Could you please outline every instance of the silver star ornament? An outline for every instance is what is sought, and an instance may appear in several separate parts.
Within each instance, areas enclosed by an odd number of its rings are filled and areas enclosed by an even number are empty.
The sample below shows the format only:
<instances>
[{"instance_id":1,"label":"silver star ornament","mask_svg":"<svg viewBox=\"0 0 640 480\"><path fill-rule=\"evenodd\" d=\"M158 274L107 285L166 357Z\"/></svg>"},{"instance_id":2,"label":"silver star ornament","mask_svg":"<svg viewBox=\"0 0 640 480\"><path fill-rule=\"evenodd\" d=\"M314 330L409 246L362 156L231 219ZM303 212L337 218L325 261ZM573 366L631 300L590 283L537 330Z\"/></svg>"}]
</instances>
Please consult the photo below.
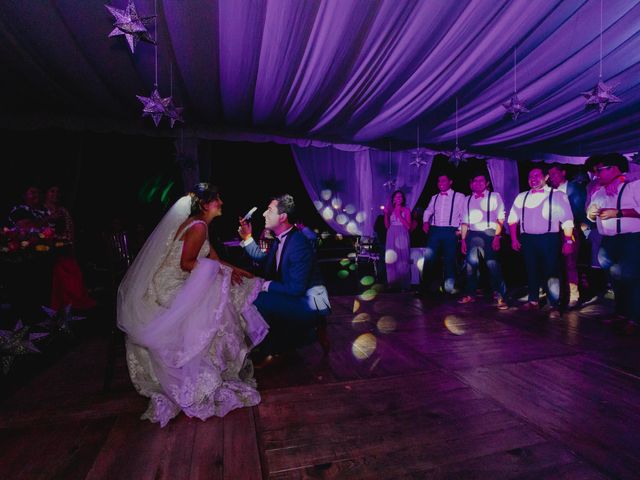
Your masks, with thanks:
<instances>
[{"instance_id":1,"label":"silver star ornament","mask_svg":"<svg viewBox=\"0 0 640 480\"><path fill-rule=\"evenodd\" d=\"M142 17L138 15L135 5L132 0L129 0L128 4L125 10L118 9L109 5L104 5L115 18L114 29L110 32L109 37L124 35L128 43L131 52L135 53L135 47L138 41L144 41L152 44L156 43L150 35L146 27L155 17L155 15Z\"/></svg>"},{"instance_id":2,"label":"silver star ornament","mask_svg":"<svg viewBox=\"0 0 640 480\"><path fill-rule=\"evenodd\" d=\"M390 191L394 189L395 189L396 184L394 180L390 179L388 181L383 184L383 187L388 190Z\"/></svg>"},{"instance_id":3,"label":"silver star ornament","mask_svg":"<svg viewBox=\"0 0 640 480\"><path fill-rule=\"evenodd\" d=\"M142 117L150 116L157 128L162 118L162 116L166 114L167 108L171 100L171 97L162 98L155 87L150 96L148 97L137 95L135 96L144 104Z\"/></svg>"},{"instance_id":4,"label":"silver star ornament","mask_svg":"<svg viewBox=\"0 0 640 480\"><path fill-rule=\"evenodd\" d=\"M43 322L41 324L49 329L51 333L67 335L72 335L73 333L71 329L70 322L83 320L87 317L78 316L74 315L71 310L72 306L68 304L66 307L57 311L45 306L41 306L42 310L47 314L48 318Z\"/></svg>"},{"instance_id":5,"label":"silver star ornament","mask_svg":"<svg viewBox=\"0 0 640 480\"><path fill-rule=\"evenodd\" d=\"M513 120L517 120L520 113L525 113L529 111L524 104L524 101L520 99L515 92L510 98L508 102L501 104L506 109L506 113L510 113Z\"/></svg>"},{"instance_id":6,"label":"silver star ornament","mask_svg":"<svg viewBox=\"0 0 640 480\"><path fill-rule=\"evenodd\" d=\"M412 154L413 159L409 164L410 166L414 166L418 168L419 168L427 164L427 162L423 159L422 154L419 150L415 150Z\"/></svg>"},{"instance_id":7,"label":"silver star ornament","mask_svg":"<svg viewBox=\"0 0 640 480\"><path fill-rule=\"evenodd\" d=\"M600 79L595 87L589 91L580 93L587 99L586 104L587 108L598 105L597 106L599 113L602 113L610 103L620 103L622 100L612 93L617 84L609 86L607 85Z\"/></svg>"},{"instance_id":8,"label":"silver star ornament","mask_svg":"<svg viewBox=\"0 0 640 480\"><path fill-rule=\"evenodd\" d=\"M169 101L165 110L165 115L169 120L171 129L173 128L176 121L184 123L184 120L182 116L184 109L183 107L177 107L174 103L171 96L167 97Z\"/></svg>"},{"instance_id":9,"label":"silver star ornament","mask_svg":"<svg viewBox=\"0 0 640 480\"><path fill-rule=\"evenodd\" d=\"M24 326L21 321L18 321L13 330L0 330L0 367L5 375L7 374L16 356L33 353L40 353L40 350L32 342L49 335L47 332L39 333L29 333L30 327Z\"/></svg>"},{"instance_id":10,"label":"silver star ornament","mask_svg":"<svg viewBox=\"0 0 640 480\"><path fill-rule=\"evenodd\" d=\"M456 145L455 149L451 152L449 158L449 162L457 167L462 162L466 162L466 156L465 158L466 151L461 149Z\"/></svg>"}]
</instances>

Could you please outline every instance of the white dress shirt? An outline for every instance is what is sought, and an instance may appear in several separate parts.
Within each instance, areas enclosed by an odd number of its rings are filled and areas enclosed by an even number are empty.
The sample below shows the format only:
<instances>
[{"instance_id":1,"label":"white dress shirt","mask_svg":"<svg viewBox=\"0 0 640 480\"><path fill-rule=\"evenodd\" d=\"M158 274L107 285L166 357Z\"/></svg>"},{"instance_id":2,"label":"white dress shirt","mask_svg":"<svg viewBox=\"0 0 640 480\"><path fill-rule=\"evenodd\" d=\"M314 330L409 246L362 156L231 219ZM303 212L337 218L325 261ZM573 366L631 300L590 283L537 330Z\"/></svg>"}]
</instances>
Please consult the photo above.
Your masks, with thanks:
<instances>
[{"instance_id":1,"label":"white dress shirt","mask_svg":"<svg viewBox=\"0 0 640 480\"><path fill-rule=\"evenodd\" d=\"M619 219L614 218L602 220L597 216L596 221L598 231L601 235L608 236L617 235L618 220L620 223L620 233L633 233L640 232L640 218L623 217ZM633 209L640 213L640 180L628 182L620 198L620 209ZM618 197L623 184L624 183L620 183L614 195L607 195L604 187L601 187L593 193L589 206L595 205L599 208L610 208L617 209Z\"/></svg>"},{"instance_id":2,"label":"white dress shirt","mask_svg":"<svg viewBox=\"0 0 640 480\"><path fill-rule=\"evenodd\" d=\"M470 231L484 231L488 229L497 229L498 221L504 222L506 216L504 203L501 196L498 192L490 192L486 189L479 197L474 193L466 197L463 206L462 223L468 225Z\"/></svg>"},{"instance_id":3,"label":"white dress shirt","mask_svg":"<svg viewBox=\"0 0 640 480\"><path fill-rule=\"evenodd\" d=\"M446 227L452 226L458 228L462 219L462 212L465 199L464 195L451 189L444 192L440 192L432 196L427 208L424 212L423 217L423 222L428 223L433 226Z\"/></svg>"},{"instance_id":4,"label":"white dress shirt","mask_svg":"<svg viewBox=\"0 0 640 480\"><path fill-rule=\"evenodd\" d=\"M549 200L551 191L550 187L545 185L541 191L530 190L519 193L515 200L508 217L508 224L520 223L520 228L522 233L541 234L552 232L557 232L561 229L574 228L572 210L567 195L560 191L554 189L551 208L551 223L549 229Z\"/></svg>"}]
</instances>

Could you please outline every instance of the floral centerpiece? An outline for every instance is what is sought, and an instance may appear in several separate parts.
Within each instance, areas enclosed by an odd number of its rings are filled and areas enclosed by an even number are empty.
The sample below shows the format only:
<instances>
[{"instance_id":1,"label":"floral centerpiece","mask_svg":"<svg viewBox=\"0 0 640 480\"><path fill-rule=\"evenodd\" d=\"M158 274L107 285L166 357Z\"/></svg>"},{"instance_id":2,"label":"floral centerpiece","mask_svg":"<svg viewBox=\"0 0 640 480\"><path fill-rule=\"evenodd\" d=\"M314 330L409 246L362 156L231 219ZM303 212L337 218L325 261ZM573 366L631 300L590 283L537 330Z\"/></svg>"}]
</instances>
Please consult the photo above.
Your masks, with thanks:
<instances>
[{"instance_id":1,"label":"floral centerpiece","mask_svg":"<svg viewBox=\"0 0 640 480\"><path fill-rule=\"evenodd\" d=\"M29 256L48 252L68 246L71 243L67 240L57 236L55 230L49 226L38 228L30 228L26 229L18 227L3 227L0 231L0 254L5 260L20 261Z\"/></svg>"}]
</instances>

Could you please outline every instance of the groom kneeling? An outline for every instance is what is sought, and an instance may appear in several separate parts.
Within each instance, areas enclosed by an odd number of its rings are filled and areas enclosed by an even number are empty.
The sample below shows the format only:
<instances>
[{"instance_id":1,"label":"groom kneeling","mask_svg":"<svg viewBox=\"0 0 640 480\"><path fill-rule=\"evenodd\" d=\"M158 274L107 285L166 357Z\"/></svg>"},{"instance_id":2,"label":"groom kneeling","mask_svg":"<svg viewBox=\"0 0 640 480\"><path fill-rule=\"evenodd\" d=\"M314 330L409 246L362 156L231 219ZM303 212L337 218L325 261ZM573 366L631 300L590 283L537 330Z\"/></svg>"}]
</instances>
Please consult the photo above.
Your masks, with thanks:
<instances>
[{"instance_id":1,"label":"groom kneeling","mask_svg":"<svg viewBox=\"0 0 640 480\"><path fill-rule=\"evenodd\" d=\"M294 227L295 204L292 195L285 194L273 199L263 214L265 221L265 228L270 229L277 238L267 253L263 252L252 238L252 228L250 222L240 221L239 233L242 239L241 245L250 257L260 265L266 280L254 304L270 326L270 332L260 346L261 353L265 355L283 352L311 342L315 337L315 332L320 316L329 314L330 306L326 289L323 285L313 248L306 236Z\"/></svg>"}]
</instances>

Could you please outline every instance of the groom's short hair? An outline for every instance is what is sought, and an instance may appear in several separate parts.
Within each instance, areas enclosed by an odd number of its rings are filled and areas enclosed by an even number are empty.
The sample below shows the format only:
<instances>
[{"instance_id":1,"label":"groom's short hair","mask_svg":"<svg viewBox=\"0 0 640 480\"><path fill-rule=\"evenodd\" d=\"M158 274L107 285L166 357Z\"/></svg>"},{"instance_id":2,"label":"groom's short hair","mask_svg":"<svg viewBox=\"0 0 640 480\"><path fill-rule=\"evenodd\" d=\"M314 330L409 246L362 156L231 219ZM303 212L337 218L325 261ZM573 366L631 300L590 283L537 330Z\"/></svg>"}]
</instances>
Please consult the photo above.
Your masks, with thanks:
<instances>
[{"instance_id":1,"label":"groom's short hair","mask_svg":"<svg viewBox=\"0 0 640 480\"><path fill-rule=\"evenodd\" d=\"M295 216L296 212L294 198L289 194L283 194L273 198L277 201L277 205L278 213L281 214L286 213L288 221L293 224L296 220Z\"/></svg>"}]
</instances>

